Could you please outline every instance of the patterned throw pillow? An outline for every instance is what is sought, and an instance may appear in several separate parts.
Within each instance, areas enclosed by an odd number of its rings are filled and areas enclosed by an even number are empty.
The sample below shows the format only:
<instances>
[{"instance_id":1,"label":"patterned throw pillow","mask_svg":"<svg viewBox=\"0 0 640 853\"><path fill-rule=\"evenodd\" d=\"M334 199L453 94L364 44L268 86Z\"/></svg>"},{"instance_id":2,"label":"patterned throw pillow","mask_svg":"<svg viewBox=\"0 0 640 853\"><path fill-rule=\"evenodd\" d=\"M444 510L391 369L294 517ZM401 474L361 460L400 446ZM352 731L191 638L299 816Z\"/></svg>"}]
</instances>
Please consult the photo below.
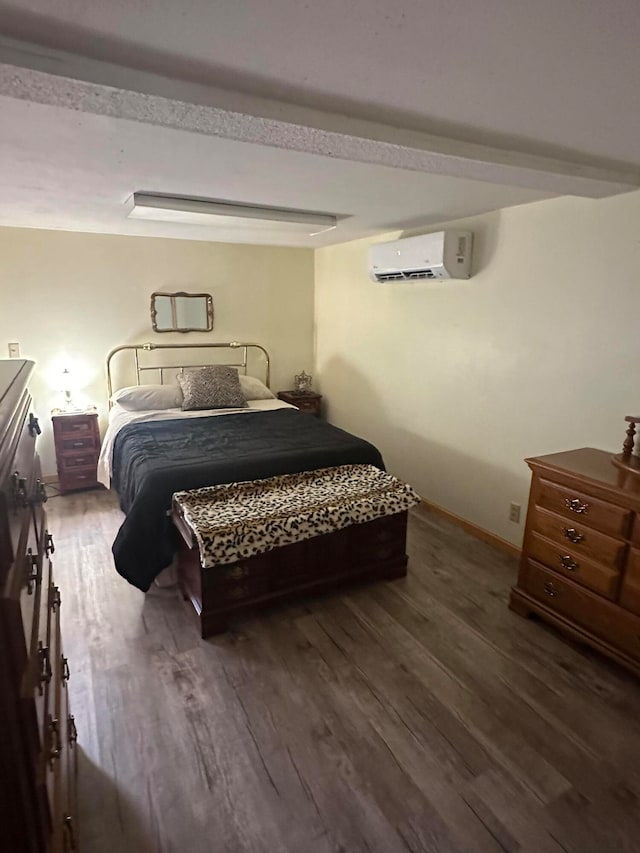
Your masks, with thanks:
<instances>
[{"instance_id":1,"label":"patterned throw pillow","mask_svg":"<svg viewBox=\"0 0 640 853\"><path fill-rule=\"evenodd\" d=\"M177 379L184 396L182 410L193 410L223 408L240 408L247 407L247 402L241 388L238 373L236 369L224 366L211 366L178 374Z\"/></svg>"}]
</instances>

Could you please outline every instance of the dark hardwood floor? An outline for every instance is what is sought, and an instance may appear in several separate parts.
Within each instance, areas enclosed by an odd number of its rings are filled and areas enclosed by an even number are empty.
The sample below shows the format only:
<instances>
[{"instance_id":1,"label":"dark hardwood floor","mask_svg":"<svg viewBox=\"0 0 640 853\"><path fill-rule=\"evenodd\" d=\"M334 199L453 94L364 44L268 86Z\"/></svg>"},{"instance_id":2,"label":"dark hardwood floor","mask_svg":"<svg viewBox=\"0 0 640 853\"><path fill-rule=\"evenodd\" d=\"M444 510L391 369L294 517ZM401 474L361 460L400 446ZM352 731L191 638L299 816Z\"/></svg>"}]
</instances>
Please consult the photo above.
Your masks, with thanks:
<instances>
[{"instance_id":1,"label":"dark hardwood floor","mask_svg":"<svg viewBox=\"0 0 640 853\"><path fill-rule=\"evenodd\" d=\"M143 595L116 575L109 548L122 518L113 498L103 491L51 499L48 505L56 546L56 572L61 587L64 642L72 665L70 691L79 730L81 852L86 853L390 853L395 851L577 853L640 851L640 683L605 659L562 640L554 631L507 610L508 591L516 576L515 561L422 509L412 512L409 527L409 576L405 580L369 585L275 609L241 621L230 634L202 642L188 607L172 591Z\"/></svg>"}]
</instances>

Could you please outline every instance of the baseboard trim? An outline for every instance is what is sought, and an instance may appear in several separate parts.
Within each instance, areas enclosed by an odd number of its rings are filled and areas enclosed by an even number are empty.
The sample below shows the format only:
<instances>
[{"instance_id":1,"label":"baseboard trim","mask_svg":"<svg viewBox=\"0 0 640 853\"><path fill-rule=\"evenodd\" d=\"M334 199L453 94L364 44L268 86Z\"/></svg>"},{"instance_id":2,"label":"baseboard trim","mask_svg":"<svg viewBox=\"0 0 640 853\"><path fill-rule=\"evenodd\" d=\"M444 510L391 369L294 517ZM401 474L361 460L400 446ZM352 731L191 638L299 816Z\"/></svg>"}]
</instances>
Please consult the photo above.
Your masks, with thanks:
<instances>
[{"instance_id":1,"label":"baseboard trim","mask_svg":"<svg viewBox=\"0 0 640 853\"><path fill-rule=\"evenodd\" d=\"M421 505L428 511L446 518L450 521L463 529L468 533L481 540L514 557L519 559L521 555L521 550L519 547L473 523L428 500L421 498Z\"/></svg>"}]
</instances>

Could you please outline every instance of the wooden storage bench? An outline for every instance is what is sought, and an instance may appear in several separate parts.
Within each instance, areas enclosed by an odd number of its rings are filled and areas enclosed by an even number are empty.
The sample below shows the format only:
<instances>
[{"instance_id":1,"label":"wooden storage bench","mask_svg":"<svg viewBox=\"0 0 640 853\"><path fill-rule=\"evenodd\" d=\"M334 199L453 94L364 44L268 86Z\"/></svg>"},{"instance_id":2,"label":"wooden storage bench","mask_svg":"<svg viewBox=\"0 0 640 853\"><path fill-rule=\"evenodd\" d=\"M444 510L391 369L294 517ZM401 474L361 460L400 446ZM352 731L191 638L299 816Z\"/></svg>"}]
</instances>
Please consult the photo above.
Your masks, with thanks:
<instances>
[{"instance_id":1,"label":"wooden storage bench","mask_svg":"<svg viewBox=\"0 0 640 853\"><path fill-rule=\"evenodd\" d=\"M352 465L174 494L172 519L182 537L178 561L178 578L184 597L191 602L200 620L202 638L226 631L229 616L310 590L327 590L347 581L366 579L390 579L406 575L406 543L407 509L420 500L410 487L370 465ZM315 536L313 531L329 529Z\"/></svg>"}]
</instances>

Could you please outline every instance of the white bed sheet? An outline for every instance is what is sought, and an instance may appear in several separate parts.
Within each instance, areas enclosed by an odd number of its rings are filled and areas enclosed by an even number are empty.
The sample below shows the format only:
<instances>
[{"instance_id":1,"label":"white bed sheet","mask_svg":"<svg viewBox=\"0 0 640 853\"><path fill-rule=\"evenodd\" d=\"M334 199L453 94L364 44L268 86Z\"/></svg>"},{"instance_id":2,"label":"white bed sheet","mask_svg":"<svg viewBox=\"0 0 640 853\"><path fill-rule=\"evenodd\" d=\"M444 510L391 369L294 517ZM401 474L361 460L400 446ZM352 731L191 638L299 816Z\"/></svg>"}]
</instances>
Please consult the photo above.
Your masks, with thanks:
<instances>
[{"instance_id":1,"label":"white bed sheet","mask_svg":"<svg viewBox=\"0 0 640 853\"><path fill-rule=\"evenodd\" d=\"M177 408L160 410L128 411L115 403L109 413L109 422L102 445L98 463L98 481L106 487L110 488L112 472L113 449L116 436L122 428L130 424L157 420L229 415L234 414L247 414L284 408L297 408L279 399L268 399L264 400L248 400L248 408L241 408L186 411Z\"/></svg>"}]
</instances>

